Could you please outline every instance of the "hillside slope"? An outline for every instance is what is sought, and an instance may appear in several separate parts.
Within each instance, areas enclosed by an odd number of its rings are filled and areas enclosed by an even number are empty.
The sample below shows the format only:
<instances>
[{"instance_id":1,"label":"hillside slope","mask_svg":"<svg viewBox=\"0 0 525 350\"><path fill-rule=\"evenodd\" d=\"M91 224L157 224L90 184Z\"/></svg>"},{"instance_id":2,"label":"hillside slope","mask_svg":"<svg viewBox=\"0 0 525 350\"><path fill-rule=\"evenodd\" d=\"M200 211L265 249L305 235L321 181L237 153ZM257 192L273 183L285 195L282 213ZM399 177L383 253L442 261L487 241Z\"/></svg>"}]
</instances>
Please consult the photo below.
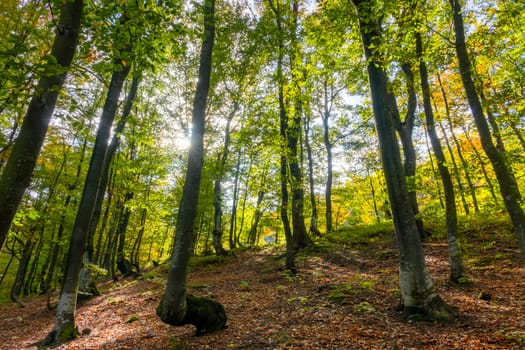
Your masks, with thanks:
<instances>
[{"instance_id":1,"label":"hillside slope","mask_svg":"<svg viewBox=\"0 0 525 350\"><path fill-rule=\"evenodd\" d=\"M244 251L221 262L196 261L189 276L190 293L214 297L224 304L228 315L228 328L220 333L196 337L192 326L174 327L163 324L156 316L154 311L164 287L166 266L145 273L139 280L126 279L100 284L103 295L79 305L76 322L83 334L80 338L56 349L522 349L525 343L525 275L516 249L487 244L487 237L469 244L470 259L466 262L471 283L460 286L447 284L448 268L446 246L438 241L426 243L427 261L439 292L446 301L460 308L460 317L451 324L404 323L396 309L399 290L398 285L396 248L390 237L379 237L366 242L345 245L327 245L303 254L297 258L298 276L289 276L281 269L282 261L278 259L279 250ZM46 309L44 297L23 300L28 306L22 309L12 305L0 307L0 349L22 349L44 337L52 327L54 314Z\"/></svg>"}]
</instances>

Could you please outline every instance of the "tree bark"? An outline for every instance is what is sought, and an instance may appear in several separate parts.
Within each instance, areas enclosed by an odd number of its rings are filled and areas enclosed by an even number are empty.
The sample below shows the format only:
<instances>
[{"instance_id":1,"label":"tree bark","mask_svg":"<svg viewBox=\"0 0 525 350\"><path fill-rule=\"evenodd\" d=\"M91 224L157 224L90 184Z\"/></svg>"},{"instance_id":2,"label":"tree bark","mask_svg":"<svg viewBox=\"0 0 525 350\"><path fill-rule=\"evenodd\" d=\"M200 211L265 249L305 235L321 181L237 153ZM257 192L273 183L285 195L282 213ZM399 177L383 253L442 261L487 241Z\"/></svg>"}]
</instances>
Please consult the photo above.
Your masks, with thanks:
<instances>
[{"instance_id":1,"label":"tree bark","mask_svg":"<svg viewBox=\"0 0 525 350\"><path fill-rule=\"evenodd\" d=\"M292 227L293 249L297 251L302 249L312 244L306 228L304 214L304 186L299 151L299 141L302 135L303 103L301 94L300 79L298 72L301 69L296 62L299 52L296 35L298 25L299 1L295 0L292 3L292 14L293 18L290 56L290 68L295 92L294 101L294 109L291 120L287 125L286 131L288 150L287 150L290 179L290 187L292 195Z\"/></svg>"},{"instance_id":2,"label":"tree bark","mask_svg":"<svg viewBox=\"0 0 525 350\"><path fill-rule=\"evenodd\" d=\"M386 73L382 65L383 60L375 49L381 44L379 18L371 11L375 1L365 0L352 0L358 12L360 30L367 62L367 67L374 114L385 178L392 210L400 262L400 286L405 316L410 317L417 315L429 320L449 320L453 318L455 311L440 298L433 284L425 262L423 250L414 215L411 208L401 160L400 150L396 137L391 114L391 102L388 96L388 81Z\"/></svg>"},{"instance_id":3,"label":"tree bark","mask_svg":"<svg viewBox=\"0 0 525 350\"><path fill-rule=\"evenodd\" d=\"M310 233L314 235L320 236L321 234L318 228L317 220L318 218L317 206L315 193L314 174L314 164L312 152L312 148L310 142L310 117L308 116L305 121L304 130L304 141L307 154L308 166L308 173L309 189L311 208L312 213L311 218L310 229Z\"/></svg>"},{"instance_id":4,"label":"tree bark","mask_svg":"<svg viewBox=\"0 0 525 350\"><path fill-rule=\"evenodd\" d=\"M328 83L325 79L324 86L324 101L323 105L324 109L321 115L323 124L323 140L327 153L327 176L325 190L326 212L325 211L326 229L327 233L333 231L332 218L332 196L333 174L333 160L332 151L333 145L330 139L330 133L329 120L331 112L331 107L333 100L333 94L328 95Z\"/></svg>"},{"instance_id":5,"label":"tree bark","mask_svg":"<svg viewBox=\"0 0 525 350\"><path fill-rule=\"evenodd\" d=\"M90 255L90 260L93 261L93 242L97 226L100 218L102 206L104 198L104 192L106 191L109 178L110 169L110 165L115 153L119 146L122 133L124 129L132 109L140 82L140 75L134 74L129 92L125 102L124 109L115 129L106 153L101 174L100 184L98 188L98 192L96 197L96 201L89 227L88 237L89 237L87 249Z\"/></svg>"},{"instance_id":6,"label":"tree bark","mask_svg":"<svg viewBox=\"0 0 525 350\"><path fill-rule=\"evenodd\" d=\"M237 222L237 211L239 191L239 187L241 168L240 170L241 164L241 148L238 149L235 171L234 184L234 189L232 199L232 207L230 223L229 236L229 245L230 249L236 248L238 243L238 235L236 234L237 228L236 230Z\"/></svg>"},{"instance_id":7,"label":"tree bark","mask_svg":"<svg viewBox=\"0 0 525 350\"><path fill-rule=\"evenodd\" d=\"M470 194L474 208L475 212L479 212L479 207L476 193L474 185L472 181L468 164L465 159L462 148L454 130L454 126L448 104L448 100L446 97L446 93L440 77L439 72L437 76L443 98L445 102L445 115L448 122L449 131L453 141L456 148L457 154L461 163L461 166L465 174L465 178ZM466 210L467 215L470 213Z\"/></svg>"},{"instance_id":8,"label":"tree bark","mask_svg":"<svg viewBox=\"0 0 525 350\"><path fill-rule=\"evenodd\" d=\"M422 239L426 238L422 220L417 217L419 213L419 208L417 200L416 183L416 151L414 145L412 136L415 122L415 115L417 104L417 97L414 85L414 78L411 65L408 63L403 63L401 66L406 78L406 86L408 99L407 104L407 109L404 120L402 122L397 106L396 99L393 93L389 91L389 99L391 104L392 112L394 119L394 125L400 137L402 143L404 156L403 165L405 176L405 180L407 183L409 199L412 210L416 218L416 222L419 233Z\"/></svg>"},{"instance_id":9,"label":"tree bark","mask_svg":"<svg viewBox=\"0 0 525 350\"><path fill-rule=\"evenodd\" d=\"M512 222L519 244L523 262L525 263L525 214L519 203L521 196L519 190L505 161L504 157L493 143L491 132L480 101L472 76L470 62L466 44L462 10L459 0L449 0L453 13L453 18L455 37L455 45L459 66L459 70L469 105L471 109L475 123L479 133L482 146L493 166L500 187L500 191L506 208Z\"/></svg>"},{"instance_id":10,"label":"tree bark","mask_svg":"<svg viewBox=\"0 0 525 350\"><path fill-rule=\"evenodd\" d=\"M281 196L280 215L284 231L286 246L286 269L293 272L296 272L295 261L295 250L293 246L293 237L288 214L289 199L287 175L288 176L287 144L288 116L286 110L286 106L284 98L284 84L285 84L283 72L284 50L284 35L281 20L281 15L278 9L274 4L272 0L269 0L269 4L276 18L276 23L278 31L277 35L279 36L278 45L277 76L278 94L280 137L279 143L281 148L280 161L280 180Z\"/></svg>"},{"instance_id":11,"label":"tree bark","mask_svg":"<svg viewBox=\"0 0 525 350\"><path fill-rule=\"evenodd\" d=\"M215 0L206 0L204 6L204 40L201 48L198 81L193 107L191 142L188 158L188 162L183 192L176 227L175 247L173 251L166 289L156 310L157 315L165 323L176 326L187 324L194 324L197 328L197 334L210 333L225 328L226 314L221 304L213 300L194 297L186 293L187 272L194 230L203 164L204 151L203 147L207 98L210 86L212 63L212 51L214 42L215 26L214 14L215 10Z\"/></svg>"},{"instance_id":12,"label":"tree bark","mask_svg":"<svg viewBox=\"0 0 525 350\"><path fill-rule=\"evenodd\" d=\"M461 251L457 243L458 239L458 229L456 203L454 190L451 176L447 167L444 153L436 131L434 117L431 104L431 95L428 80L428 73L426 65L422 58L423 54L422 42L420 33L416 33L416 53L419 60L419 70L423 100L424 111L426 118L425 120L429 137L436 159L438 168L443 186L445 199L446 228L450 266L450 280L456 283L463 281L465 278L465 273Z\"/></svg>"},{"instance_id":13,"label":"tree bark","mask_svg":"<svg viewBox=\"0 0 525 350\"><path fill-rule=\"evenodd\" d=\"M62 1L60 18L50 57L54 57L55 63L50 59L48 63L49 73L44 73L36 87L36 91L31 100L20 130L20 133L15 142L10 156L0 179L0 248L2 247L24 193L30 182L35 165L40 152L57 99L76 50L80 28L80 21L83 10L83 0Z\"/></svg>"},{"instance_id":14,"label":"tree bark","mask_svg":"<svg viewBox=\"0 0 525 350\"><path fill-rule=\"evenodd\" d=\"M75 313L80 273L83 263L82 259L86 250L89 226L93 211L100 182L101 173L108 145L111 129L118 105L119 98L123 84L130 69L129 65L113 73L99 125L91 159L85 181L84 188L72 232L71 239L64 277L64 282L58 302L54 328L42 344L58 344L77 336L77 331L75 325Z\"/></svg>"},{"instance_id":15,"label":"tree bark","mask_svg":"<svg viewBox=\"0 0 525 350\"><path fill-rule=\"evenodd\" d=\"M454 154L453 150L447 135L446 131L441 122L438 122L437 124L441 130L451 161L454 171L454 176L456 180L464 212L467 216L470 213L468 204L465 197L462 180L461 176Z\"/></svg>"},{"instance_id":16,"label":"tree bark","mask_svg":"<svg viewBox=\"0 0 525 350\"><path fill-rule=\"evenodd\" d=\"M232 112L228 115L224 139L223 153L218 155L217 162L217 177L214 182L214 219L213 240L213 245L217 255L226 255L227 253L222 244L222 238L223 234L222 225L222 213L223 215L222 206L222 187L221 183L229 153L230 133L231 122L238 108L238 103L235 103Z\"/></svg>"}]
</instances>

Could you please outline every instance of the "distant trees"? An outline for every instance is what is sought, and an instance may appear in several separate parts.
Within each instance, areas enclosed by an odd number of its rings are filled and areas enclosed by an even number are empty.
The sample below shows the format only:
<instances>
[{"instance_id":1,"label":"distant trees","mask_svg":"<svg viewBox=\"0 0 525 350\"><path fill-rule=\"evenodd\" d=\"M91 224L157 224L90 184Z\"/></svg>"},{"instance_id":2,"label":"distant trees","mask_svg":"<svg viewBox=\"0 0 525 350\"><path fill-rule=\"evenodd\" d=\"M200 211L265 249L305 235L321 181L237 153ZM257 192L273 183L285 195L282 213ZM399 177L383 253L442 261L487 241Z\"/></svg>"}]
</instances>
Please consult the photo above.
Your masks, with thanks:
<instances>
[{"instance_id":1,"label":"distant trees","mask_svg":"<svg viewBox=\"0 0 525 350\"><path fill-rule=\"evenodd\" d=\"M457 55L460 74L467 98L480 138L481 144L484 150L492 164L498 181L505 206L513 224L519 243L523 261L525 262L525 214L520 204L521 200L521 195L518 186L510 168L505 158L500 149L495 146L492 140L492 134L472 76L470 59L467 50L462 10L459 0L449 0L453 14L453 18L455 38L455 47ZM493 132L497 133L498 131L493 128Z\"/></svg>"}]
</instances>

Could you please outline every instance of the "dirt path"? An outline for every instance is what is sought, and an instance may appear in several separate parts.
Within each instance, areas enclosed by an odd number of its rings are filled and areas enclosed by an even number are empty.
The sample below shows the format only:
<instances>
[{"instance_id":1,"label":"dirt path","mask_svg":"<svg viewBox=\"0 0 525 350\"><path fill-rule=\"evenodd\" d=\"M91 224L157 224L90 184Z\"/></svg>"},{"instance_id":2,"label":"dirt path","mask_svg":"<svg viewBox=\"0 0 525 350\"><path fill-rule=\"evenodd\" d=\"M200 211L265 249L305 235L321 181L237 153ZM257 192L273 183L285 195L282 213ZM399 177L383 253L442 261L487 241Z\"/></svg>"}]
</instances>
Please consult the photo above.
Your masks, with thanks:
<instances>
[{"instance_id":1,"label":"dirt path","mask_svg":"<svg viewBox=\"0 0 525 350\"><path fill-rule=\"evenodd\" d=\"M275 258L277 251L243 252L223 263L197 267L189 274L190 293L214 297L224 304L228 315L228 329L215 334L195 337L193 326L173 327L163 324L156 316L154 311L164 287L165 274L159 271L147 272L141 280L121 280L115 284L107 282L101 285L103 295L82 304L77 311L77 326L85 335L56 349L379 349L521 349L525 347L525 270L519 266L519 253L512 249L476 246L476 257L467 262L471 284L459 287L447 284L448 269L446 245L437 243L426 243L427 261L439 292L444 299L462 310L459 317L453 324L403 323L395 308L398 300L397 257L393 243L376 243L368 245L325 250L298 257L299 275L292 277L281 271L282 261ZM25 300L27 307L19 308L13 305L0 308L0 349L22 349L44 337L52 327L54 313L47 311L44 297ZM478 298L481 292L486 293L488 301Z\"/></svg>"}]
</instances>

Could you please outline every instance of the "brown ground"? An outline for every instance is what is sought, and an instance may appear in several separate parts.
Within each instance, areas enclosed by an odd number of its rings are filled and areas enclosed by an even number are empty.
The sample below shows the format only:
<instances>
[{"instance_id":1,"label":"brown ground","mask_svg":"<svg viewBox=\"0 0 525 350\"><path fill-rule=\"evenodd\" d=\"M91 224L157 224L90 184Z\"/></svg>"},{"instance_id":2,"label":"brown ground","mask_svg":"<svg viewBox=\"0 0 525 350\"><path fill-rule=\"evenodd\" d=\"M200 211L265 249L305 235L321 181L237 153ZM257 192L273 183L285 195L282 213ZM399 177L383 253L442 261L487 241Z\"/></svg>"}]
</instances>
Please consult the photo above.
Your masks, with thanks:
<instances>
[{"instance_id":1,"label":"brown ground","mask_svg":"<svg viewBox=\"0 0 525 350\"><path fill-rule=\"evenodd\" d=\"M404 323L395 308L398 301L397 260L395 244L380 242L329 249L298 257L299 276L289 277L281 270L282 260L276 259L278 252L268 250L242 252L220 264L204 265L193 268L189 279L190 293L212 296L224 304L228 315L228 328L215 334L195 337L193 326L174 327L163 324L156 316L154 311L163 290L165 275L158 270L147 272L141 280L123 279L114 284L107 282L100 285L105 294L80 305L76 317L78 328L85 333L79 339L61 346L57 349L426 349L525 349L525 280L518 253L513 247L497 247L497 233L488 233L484 240L470 245L468 263L470 284L462 286L451 285L446 282L448 275L446 246L438 242L426 243L427 259L435 284L443 298L451 304L460 308L460 316L453 324ZM24 300L28 307L20 308L13 305L0 307L0 349L22 349L44 337L52 328L54 313L47 310L44 297ZM488 301L478 298L483 291L488 297Z\"/></svg>"}]
</instances>

